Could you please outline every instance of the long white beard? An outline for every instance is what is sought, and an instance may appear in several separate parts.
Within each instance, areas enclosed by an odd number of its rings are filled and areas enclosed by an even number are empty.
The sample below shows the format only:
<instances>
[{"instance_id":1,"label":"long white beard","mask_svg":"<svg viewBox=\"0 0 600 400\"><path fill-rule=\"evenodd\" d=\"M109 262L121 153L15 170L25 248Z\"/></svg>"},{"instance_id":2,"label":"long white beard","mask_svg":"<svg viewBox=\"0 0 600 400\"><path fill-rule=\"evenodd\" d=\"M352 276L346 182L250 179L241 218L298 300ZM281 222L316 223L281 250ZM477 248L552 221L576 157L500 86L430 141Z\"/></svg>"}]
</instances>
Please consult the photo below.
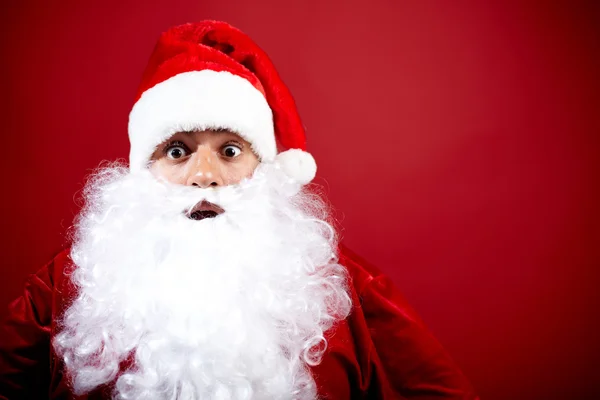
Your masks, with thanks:
<instances>
[{"instance_id":1,"label":"long white beard","mask_svg":"<svg viewBox=\"0 0 600 400\"><path fill-rule=\"evenodd\" d=\"M314 399L317 391L308 366L319 363L326 347L324 332L350 312L350 300L346 290L346 271L336 261L336 234L326 220L327 208L318 196L302 191L274 165L260 165L252 178L237 185L216 190L191 188L160 182L148 172L133 174L123 167L108 167L96 174L85 189L86 206L77 220L71 256L76 266L72 278L78 289L78 296L64 315L60 331L54 341L55 350L62 358L76 394L86 393L104 384L113 385L114 398L128 399ZM195 222L182 213L203 199L221 206L226 212L214 218Z\"/></svg>"}]
</instances>

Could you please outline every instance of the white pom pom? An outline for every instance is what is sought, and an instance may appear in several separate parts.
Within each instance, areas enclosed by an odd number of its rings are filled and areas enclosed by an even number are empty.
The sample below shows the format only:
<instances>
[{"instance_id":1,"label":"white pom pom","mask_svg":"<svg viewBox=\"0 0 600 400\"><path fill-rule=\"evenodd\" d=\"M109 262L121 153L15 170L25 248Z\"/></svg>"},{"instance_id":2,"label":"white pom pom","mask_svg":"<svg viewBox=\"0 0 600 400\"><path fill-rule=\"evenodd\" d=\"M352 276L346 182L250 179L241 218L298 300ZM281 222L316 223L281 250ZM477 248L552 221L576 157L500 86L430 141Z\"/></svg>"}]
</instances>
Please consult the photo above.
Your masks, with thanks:
<instances>
[{"instance_id":1,"label":"white pom pom","mask_svg":"<svg viewBox=\"0 0 600 400\"><path fill-rule=\"evenodd\" d=\"M286 174L299 183L303 185L312 181L315 176L317 167L316 168L316 163L312 155L299 149L291 149L281 153L276 156L275 162L278 163Z\"/></svg>"}]
</instances>

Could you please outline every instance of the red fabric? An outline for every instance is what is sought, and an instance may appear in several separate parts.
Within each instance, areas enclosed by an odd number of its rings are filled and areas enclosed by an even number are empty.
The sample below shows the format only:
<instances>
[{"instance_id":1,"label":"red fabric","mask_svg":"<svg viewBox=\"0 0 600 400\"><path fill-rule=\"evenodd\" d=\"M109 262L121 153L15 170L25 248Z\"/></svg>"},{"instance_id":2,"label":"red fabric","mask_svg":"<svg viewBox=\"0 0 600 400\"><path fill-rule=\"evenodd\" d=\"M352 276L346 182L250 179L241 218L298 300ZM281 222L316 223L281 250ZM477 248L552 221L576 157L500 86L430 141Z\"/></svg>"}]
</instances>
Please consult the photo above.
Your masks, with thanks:
<instances>
[{"instance_id":1,"label":"red fabric","mask_svg":"<svg viewBox=\"0 0 600 400\"><path fill-rule=\"evenodd\" d=\"M312 370L319 389L319 395L325 399L477 399L468 382L437 341L432 336L389 279L375 268L346 249L341 248L340 263L348 268L351 278L351 294L354 306L350 316L327 333L329 346L321 364ZM61 315L75 292L68 278L71 265L66 250L27 280L24 294L10 304L10 313L0 327L0 399L48 398L53 399L75 399L62 373L62 364L53 352L50 345L57 317ZM109 387L80 398L88 400L109 398Z\"/></svg>"},{"instance_id":2,"label":"red fabric","mask_svg":"<svg viewBox=\"0 0 600 400\"><path fill-rule=\"evenodd\" d=\"M146 90L180 73L203 70L226 71L244 78L265 95L272 112L276 138L280 145L285 149L297 149L306 150L306 138L303 126L299 116L295 102L289 90L280 77L267 54L245 34L236 28L224 22L216 21L203 21L198 23L188 23L171 28L161 35L156 45L145 70L136 98L136 102Z\"/></svg>"}]
</instances>

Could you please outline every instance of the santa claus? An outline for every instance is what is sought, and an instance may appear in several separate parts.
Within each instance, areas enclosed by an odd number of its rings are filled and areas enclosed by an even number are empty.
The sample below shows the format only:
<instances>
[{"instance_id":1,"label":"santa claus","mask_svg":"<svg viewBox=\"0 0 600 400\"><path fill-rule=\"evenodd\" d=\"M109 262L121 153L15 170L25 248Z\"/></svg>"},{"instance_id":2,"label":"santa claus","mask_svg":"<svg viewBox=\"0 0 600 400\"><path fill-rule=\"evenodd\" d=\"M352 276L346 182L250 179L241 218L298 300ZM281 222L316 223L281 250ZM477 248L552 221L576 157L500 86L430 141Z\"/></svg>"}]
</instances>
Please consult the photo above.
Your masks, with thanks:
<instances>
[{"instance_id":1,"label":"santa claus","mask_svg":"<svg viewBox=\"0 0 600 400\"><path fill-rule=\"evenodd\" d=\"M72 230L72 245L30 279L24 295L11 304L10 314L2 326L0 345L0 398L103 399L372 399L430 398L475 399L471 386L386 277L339 245L325 202L308 184L315 176L316 162L305 150L305 134L293 100L265 53L242 32L222 22L208 21L174 27L161 36L146 69L129 121L130 165L104 165L89 179L84 191L85 205Z\"/></svg>"}]
</instances>

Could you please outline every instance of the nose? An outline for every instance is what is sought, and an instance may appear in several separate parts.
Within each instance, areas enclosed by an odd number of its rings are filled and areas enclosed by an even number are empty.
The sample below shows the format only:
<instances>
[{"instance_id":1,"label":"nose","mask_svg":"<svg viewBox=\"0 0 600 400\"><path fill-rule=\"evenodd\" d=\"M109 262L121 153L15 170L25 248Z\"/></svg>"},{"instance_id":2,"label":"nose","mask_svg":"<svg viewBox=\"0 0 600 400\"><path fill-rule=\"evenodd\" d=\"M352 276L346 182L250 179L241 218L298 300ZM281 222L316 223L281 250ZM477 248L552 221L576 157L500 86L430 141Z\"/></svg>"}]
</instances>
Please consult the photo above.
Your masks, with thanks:
<instances>
[{"instance_id":1,"label":"nose","mask_svg":"<svg viewBox=\"0 0 600 400\"><path fill-rule=\"evenodd\" d=\"M204 146L200 146L195 153L194 153L189 161L191 163L186 181L186 185L204 188L222 186L223 184L222 176L220 172L217 158L210 149Z\"/></svg>"}]
</instances>

